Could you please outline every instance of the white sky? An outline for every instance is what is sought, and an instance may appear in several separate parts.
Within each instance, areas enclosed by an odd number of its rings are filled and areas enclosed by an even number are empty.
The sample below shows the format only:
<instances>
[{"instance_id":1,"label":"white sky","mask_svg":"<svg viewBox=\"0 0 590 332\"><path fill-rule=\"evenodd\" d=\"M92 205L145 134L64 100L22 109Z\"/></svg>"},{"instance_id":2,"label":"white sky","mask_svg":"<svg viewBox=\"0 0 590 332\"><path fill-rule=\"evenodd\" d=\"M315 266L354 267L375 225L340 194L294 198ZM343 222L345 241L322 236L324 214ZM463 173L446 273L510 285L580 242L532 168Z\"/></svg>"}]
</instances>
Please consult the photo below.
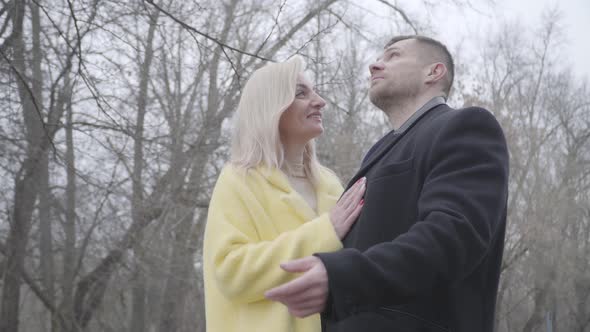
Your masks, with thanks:
<instances>
[{"instance_id":1,"label":"white sky","mask_svg":"<svg viewBox=\"0 0 590 332\"><path fill-rule=\"evenodd\" d=\"M571 66L580 78L584 77L590 79L590 0L562 0L558 2L554 0L474 0L470 1L475 10L467 9L459 10L448 5L437 6L432 12L426 12L421 5L422 1L408 0L397 0L399 7L407 9L408 15L428 23L431 29L439 34L435 37L446 43L452 52L461 41L468 47L477 47L480 38L491 31L501 22L505 21L518 22L526 28L539 28L543 10L558 7L562 14L561 27L566 40L562 45L559 58ZM389 9L375 0L368 0L365 5L379 13L392 13ZM397 2L390 0L391 4ZM388 15L383 15L384 19Z\"/></svg>"}]
</instances>

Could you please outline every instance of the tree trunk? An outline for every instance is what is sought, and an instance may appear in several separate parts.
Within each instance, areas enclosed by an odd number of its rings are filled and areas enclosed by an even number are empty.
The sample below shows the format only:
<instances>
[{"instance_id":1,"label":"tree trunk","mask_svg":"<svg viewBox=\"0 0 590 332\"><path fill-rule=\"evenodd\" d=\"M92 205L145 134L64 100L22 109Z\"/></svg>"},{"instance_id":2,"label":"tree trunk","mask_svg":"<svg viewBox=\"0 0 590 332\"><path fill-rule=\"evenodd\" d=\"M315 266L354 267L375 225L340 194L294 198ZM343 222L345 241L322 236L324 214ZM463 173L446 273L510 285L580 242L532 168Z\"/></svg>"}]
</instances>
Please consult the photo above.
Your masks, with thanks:
<instances>
[{"instance_id":1,"label":"tree trunk","mask_svg":"<svg viewBox=\"0 0 590 332\"><path fill-rule=\"evenodd\" d=\"M136 263L132 287L132 311L130 327L129 331L134 332L142 332L146 330L146 282L144 272L141 267L141 260L136 257Z\"/></svg>"},{"instance_id":2,"label":"tree trunk","mask_svg":"<svg viewBox=\"0 0 590 332\"><path fill-rule=\"evenodd\" d=\"M193 221L195 217L195 210L193 206L184 206L177 204L175 208L175 212L172 218L182 219L174 231L174 240L169 260L170 262L168 275L163 296L161 311L161 316L159 332L176 331L180 329L184 313L186 297L189 293L187 290L191 288L191 279L195 278L194 273L194 257L196 252L201 245L197 243L191 243L192 235ZM204 169L205 163L201 163L199 169L194 169L191 175L190 185L198 186ZM200 217L198 222L204 222L204 218Z\"/></svg>"},{"instance_id":3,"label":"tree trunk","mask_svg":"<svg viewBox=\"0 0 590 332\"><path fill-rule=\"evenodd\" d=\"M537 283L537 289L534 296L534 307L533 311L531 315L527 321L522 331L525 332L532 332L536 330L536 327L543 323L544 317L549 299L550 295L550 285Z\"/></svg>"},{"instance_id":4,"label":"tree trunk","mask_svg":"<svg viewBox=\"0 0 590 332\"><path fill-rule=\"evenodd\" d=\"M40 144L39 131L40 124L42 120L37 112L40 111L25 76L26 71L25 50L22 32L25 6L23 1L15 1L12 21L14 38L12 48L13 59L11 65L17 85L27 132L27 156L15 180L14 205L10 229L6 245L6 257L3 281L2 299L0 317L0 332L17 332L19 327L19 315L21 276L24 264L25 253L30 233L32 213L38 192L38 185L40 181L41 154L44 150Z\"/></svg>"},{"instance_id":5,"label":"tree trunk","mask_svg":"<svg viewBox=\"0 0 590 332\"><path fill-rule=\"evenodd\" d=\"M55 291L54 286L55 282L54 269L53 246L51 207L50 200L51 194L49 186L49 160L47 152L44 152L40 162L39 201L38 211L39 219L39 251L40 269L42 288L47 298L50 302L55 303ZM36 100L39 105L43 105L43 77L41 67L42 55L40 39L40 34L41 30L40 23L39 7L35 4L30 4L32 24L32 42L33 46L32 53L33 59L32 63L33 77L31 84L32 89ZM51 329L53 331L58 318L50 313L50 321Z\"/></svg>"},{"instance_id":6,"label":"tree trunk","mask_svg":"<svg viewBox=\"0 0 590 332\"><path fill-rule=\"evenodd\" d=\"M175 196L176 205L175 212L172 217L181 219L174 231L174 240L170 254L170 267L163 296L159 332L175 331L179 330L183 314L187 292L190 286L191 272L194 273L193 262L194 255L198 246L192 245L189 242L195 211L195 205L179 203L184 199L183 196L195 197L201 188L200 184L208 159L206 141L216 142L221 129L214 123L213 119L219 105L219 91L217 85L217 75L221 51L219 48L213 59L210 72L207 114L196 144L198 153L191 170L190 178L186 187L191 194L185 195L180 189ZM226 7L224 24L220 38L222 42L226 40L233 22L237 1L233 0ZM181 122L181 117L176 116L176 131L186 124ZM178 137L176 143L182 152L183 137ZM179 87L181 82L180 74L176 79ZM192 111L187 108L187 112Z\"/></svg>"},{"instance_id":7,"label":"tree trunk","mask_svg":"<svg viewBox=\"0 0 590 332\"><path fill-rule=\"evenodd\" d=\"M134 146L134 165L132 177L132 215L134 223L139 221L142 217L143 201L143 191L142 172L144 167L143 158L143 143L144 121L146 112L148 83L150 78L150 70L153 57L153 42L158 16L158 11L154 11L150 14L148 35L146 43L145 57L140 69L140 84L137 105L137 116L135 129ZM130 331L135 332L141 332L145 331L146 315L146 279L142 267L141 237L138 233L138 245L134 247L135 271L135 275L132 296L132 302L133 304Z\"/></svg>"},{"instance_id":8,"label":"tree trunk","mask_svg":"<svg viewBox=\"0 0 590 332\"><path fill-rule=\"evenodd\" d=\"M62 311L66 317L69 326L61 328L65 331L69 331L73 330L73 298L76 258L76 185L75 162L72 121L71 92L69 75L65 77L64 86L64 91L61 97L65 99L66 115L66 174L67 178L66 191L66 200L65 223L64 228L65 240L63 252L62 300Z\"/></svg>"}]
</instances>

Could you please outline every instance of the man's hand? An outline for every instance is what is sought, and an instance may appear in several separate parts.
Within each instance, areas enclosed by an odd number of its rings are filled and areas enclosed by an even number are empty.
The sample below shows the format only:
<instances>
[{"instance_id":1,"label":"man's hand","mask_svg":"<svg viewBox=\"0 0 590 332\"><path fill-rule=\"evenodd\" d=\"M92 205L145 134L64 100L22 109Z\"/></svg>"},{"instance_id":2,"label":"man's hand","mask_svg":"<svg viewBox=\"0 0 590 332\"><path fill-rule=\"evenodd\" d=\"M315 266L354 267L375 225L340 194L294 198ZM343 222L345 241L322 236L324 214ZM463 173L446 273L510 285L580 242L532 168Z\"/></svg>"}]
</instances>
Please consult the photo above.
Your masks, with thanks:
<instances>
[{"instance_id":1,"label":"man's hand","mask_svg":"<svg viewBox=\"0 0 590 332\"><path fill-rule=\"evenodd\" d=\"M281 268L287 272L296 273L303 273L301 276L289 282L274 288L265 293L265 297L271 300L280 302L287 306L292 315L302 318L323 311L326 304L328 293L328 277L327 272L321 260L313 255L305 258L295 260L281 264Z\"/></svg>"}]
</instances>

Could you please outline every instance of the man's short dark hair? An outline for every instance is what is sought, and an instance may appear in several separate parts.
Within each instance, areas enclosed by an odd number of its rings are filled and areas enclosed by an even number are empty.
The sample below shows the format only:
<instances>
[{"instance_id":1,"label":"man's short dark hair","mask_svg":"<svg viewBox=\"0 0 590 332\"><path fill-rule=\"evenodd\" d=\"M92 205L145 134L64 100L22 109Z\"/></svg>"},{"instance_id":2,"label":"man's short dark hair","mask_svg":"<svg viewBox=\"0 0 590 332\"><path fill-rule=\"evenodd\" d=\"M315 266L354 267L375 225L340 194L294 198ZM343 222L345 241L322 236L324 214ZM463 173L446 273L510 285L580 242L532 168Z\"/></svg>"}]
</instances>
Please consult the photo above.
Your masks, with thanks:
<instances>
[{"instance_id":1,"label":"man's short dark hair","mask_svg":"<svg viewBox=\"0 0 590 332\"><path fill-rule=\"evenodd\" d=\"M385 49L386 48L400 41L404 40L413 39L417 41L421 44L430 47L433 51L433 60L441 62L446 66L447 70L447 76L444 87L444 91L448 97L450 91L453 83L454 77L454 62L452 57L446 46L440 42L436 40L429 37L418 35L403 35L394 37L385 45Z\"/></svg>"}]
</instances>

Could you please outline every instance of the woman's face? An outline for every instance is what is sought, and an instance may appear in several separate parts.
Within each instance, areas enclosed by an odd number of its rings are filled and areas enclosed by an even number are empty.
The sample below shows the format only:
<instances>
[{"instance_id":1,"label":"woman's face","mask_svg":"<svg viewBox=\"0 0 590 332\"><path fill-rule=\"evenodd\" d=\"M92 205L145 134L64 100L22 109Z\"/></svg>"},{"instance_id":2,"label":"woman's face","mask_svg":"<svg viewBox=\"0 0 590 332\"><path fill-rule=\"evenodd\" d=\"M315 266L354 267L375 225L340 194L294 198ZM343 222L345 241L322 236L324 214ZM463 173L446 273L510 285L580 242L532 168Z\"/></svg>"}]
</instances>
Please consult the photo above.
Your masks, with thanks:
<instances>
[{"instance_id":1,"label":"woman's face","mask_svg":"<svg viewBox=\"0 0 590 332\"><path fill-rule=\"evenodd\" d=\"M325 102L314 90L312 85L303 74L299 74L296 87L295 98L293 102L281 116L279 124L279 130L283 143L305 144L310 140L322 134L323 130L321 109L325 106Z\"/></svg>"}]
</instances>

